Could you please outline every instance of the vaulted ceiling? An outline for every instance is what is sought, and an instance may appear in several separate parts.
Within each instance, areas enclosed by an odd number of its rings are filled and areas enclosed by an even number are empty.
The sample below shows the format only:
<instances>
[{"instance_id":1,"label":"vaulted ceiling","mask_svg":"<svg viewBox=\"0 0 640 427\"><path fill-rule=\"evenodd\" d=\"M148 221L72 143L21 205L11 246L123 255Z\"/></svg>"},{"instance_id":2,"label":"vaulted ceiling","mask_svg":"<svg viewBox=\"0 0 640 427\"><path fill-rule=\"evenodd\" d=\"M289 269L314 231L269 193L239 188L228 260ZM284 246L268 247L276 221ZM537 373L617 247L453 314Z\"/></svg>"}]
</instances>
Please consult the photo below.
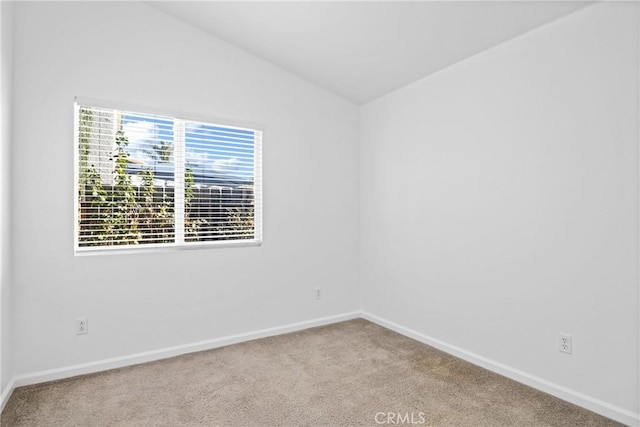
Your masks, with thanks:
<instances>
[{"instance_id":1,"label":"vaulted ceiling","mask_svg":"<svg viewBox=\"0 0 640 427\"><path fill-rule=\"evenodd\" d=\"M589 4L585 2L519 1L430 1L274 2L181 2L151 2L152 5L186 22L295 74L356 104L365 103L464 59L561 17Z\"/></svg>"}]
</instances>

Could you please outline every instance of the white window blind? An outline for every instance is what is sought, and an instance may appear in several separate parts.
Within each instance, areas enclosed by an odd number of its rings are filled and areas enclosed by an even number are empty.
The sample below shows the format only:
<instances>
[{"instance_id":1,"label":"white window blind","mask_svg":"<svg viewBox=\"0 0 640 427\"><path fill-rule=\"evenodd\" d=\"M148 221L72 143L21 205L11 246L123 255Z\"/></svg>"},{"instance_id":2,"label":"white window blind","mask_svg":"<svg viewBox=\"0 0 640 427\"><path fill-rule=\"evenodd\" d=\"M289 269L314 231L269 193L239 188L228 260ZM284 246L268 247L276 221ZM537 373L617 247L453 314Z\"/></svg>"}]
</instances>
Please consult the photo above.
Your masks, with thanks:
<instances>
[{"instance_id":1,"label":"white window blind","mask_svg":"<svg viewBox=\"0 0 640 427\"><path fill-rule=\"evenodd\" d=\"M257 243L261 241L261 150L262 134L260 130L82 104L76 103L76 186L77 198L76 221L76 252L84 252L139 248L168 247Z\"/></svg>"}]
</instances>

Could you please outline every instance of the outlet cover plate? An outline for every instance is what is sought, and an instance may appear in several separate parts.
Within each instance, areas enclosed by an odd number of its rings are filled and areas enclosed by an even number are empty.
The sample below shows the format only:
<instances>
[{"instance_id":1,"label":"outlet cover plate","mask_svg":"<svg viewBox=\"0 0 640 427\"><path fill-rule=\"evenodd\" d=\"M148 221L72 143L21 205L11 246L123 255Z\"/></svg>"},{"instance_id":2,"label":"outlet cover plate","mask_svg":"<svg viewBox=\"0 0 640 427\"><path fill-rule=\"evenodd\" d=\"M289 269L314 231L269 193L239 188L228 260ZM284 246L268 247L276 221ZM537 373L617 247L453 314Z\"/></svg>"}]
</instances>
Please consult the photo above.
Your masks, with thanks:
<instances>
[{"instance_id":1,"label":"outlet cover plate","mask_svg":"<svg viewBox=\"0 0 640 427\"><path fill-rule=\"evenodd\" d=\"M571 354L572 354L572 336L568 334L560 333L559 334L559 351L564 353Z\"/></svg>"}]
</instances>

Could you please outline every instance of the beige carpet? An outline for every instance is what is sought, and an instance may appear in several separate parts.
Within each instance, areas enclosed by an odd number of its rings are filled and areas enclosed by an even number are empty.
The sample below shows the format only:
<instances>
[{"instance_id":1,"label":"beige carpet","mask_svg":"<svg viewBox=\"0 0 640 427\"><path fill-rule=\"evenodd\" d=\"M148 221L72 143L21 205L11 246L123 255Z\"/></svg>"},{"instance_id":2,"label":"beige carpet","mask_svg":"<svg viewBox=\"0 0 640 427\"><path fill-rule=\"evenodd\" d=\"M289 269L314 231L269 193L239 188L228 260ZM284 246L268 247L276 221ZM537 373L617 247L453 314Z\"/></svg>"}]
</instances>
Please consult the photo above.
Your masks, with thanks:
<instances>
[{"instance_id":1,"label":"beige carpet","mask_svg":"<svg viewBox=\"0 0 640 427\"><path fill-rule=\"evenodd\" d=\"M394 425L463 426L616 426L620 424L500 376L363 320L346 322L121 369L16 389L2 415L2 427L23 426L361 426Z\"/></svg>"}]
</instances>

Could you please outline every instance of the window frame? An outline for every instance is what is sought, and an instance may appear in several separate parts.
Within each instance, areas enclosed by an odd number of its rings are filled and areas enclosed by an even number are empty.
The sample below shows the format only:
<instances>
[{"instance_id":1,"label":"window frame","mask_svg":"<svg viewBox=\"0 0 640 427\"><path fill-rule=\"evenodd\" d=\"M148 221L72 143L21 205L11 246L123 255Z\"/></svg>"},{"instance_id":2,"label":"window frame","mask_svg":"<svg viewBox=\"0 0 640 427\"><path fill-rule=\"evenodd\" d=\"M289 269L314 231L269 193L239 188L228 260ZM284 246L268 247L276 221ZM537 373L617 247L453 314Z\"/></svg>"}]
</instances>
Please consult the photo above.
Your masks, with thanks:
<instances>
[{"instance_id":1,"label":"window frame","mask_svg":"<svg viewBox=\"0 0 640 427\"><path fill-rule=\"evenodd\" d=\"M265 126L259 124L238 120L215 118L199 114L189 113L91 98L81 97L74 97L73 108L73 151L74 167L73 186L74 256L84 256L177 251L235 247L252 247L261 246L263 242L263 167L262 163ZM212 125L225 126L258 132L259 136L254 143L254 175L255 179L254 184L254 239L224 240L198 242L149 243L136 245L90 246L83 247L79 246L79 233L78 212L79 204L78 195L80 190L79 185L80 172L79 115L79 106L102 108L160 116L185 121L194 121Z\"/></svg>"}]
</instances>

